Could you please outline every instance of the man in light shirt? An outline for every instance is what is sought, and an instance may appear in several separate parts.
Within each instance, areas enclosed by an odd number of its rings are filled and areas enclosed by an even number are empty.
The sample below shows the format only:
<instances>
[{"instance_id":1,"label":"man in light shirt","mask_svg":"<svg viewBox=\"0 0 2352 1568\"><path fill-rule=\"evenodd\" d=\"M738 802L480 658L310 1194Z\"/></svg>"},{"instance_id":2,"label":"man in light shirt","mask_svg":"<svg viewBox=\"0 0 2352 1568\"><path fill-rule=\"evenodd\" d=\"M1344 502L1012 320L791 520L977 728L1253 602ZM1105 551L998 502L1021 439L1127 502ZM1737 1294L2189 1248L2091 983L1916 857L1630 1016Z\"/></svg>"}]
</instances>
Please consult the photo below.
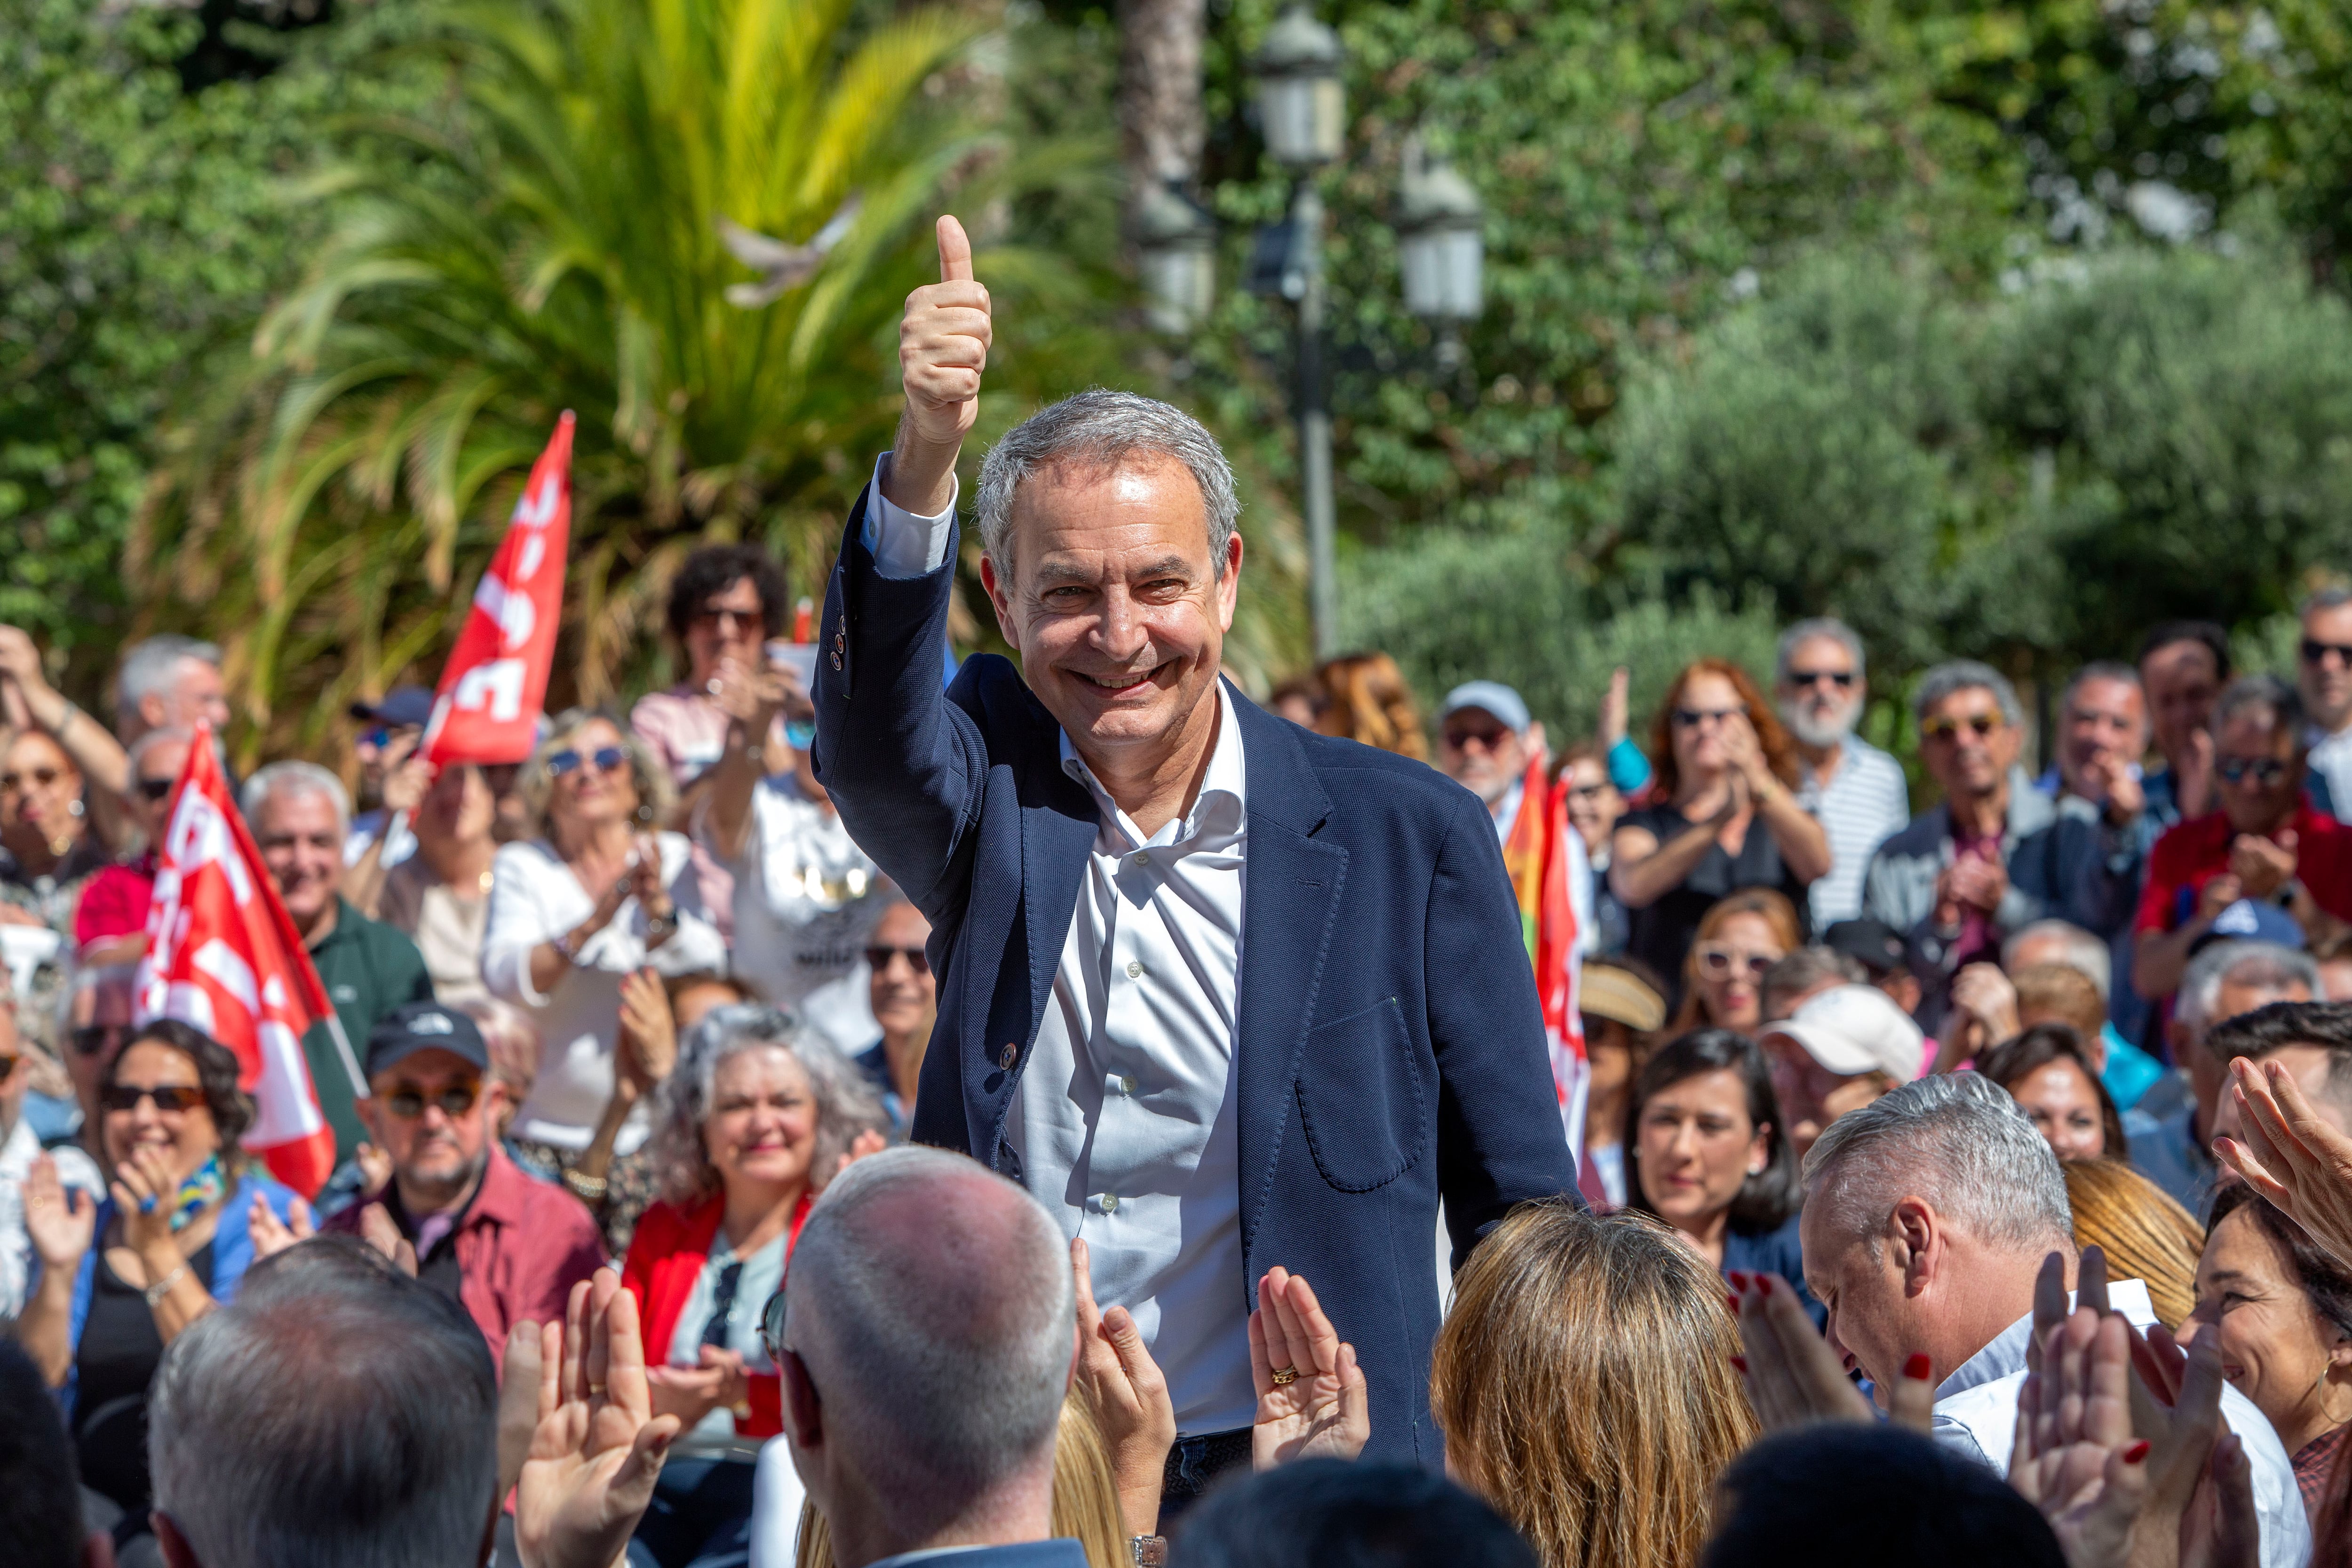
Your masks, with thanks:
<instances>
[{"instance_id":1,"label":"man in light shirt","mask_svg":"<svg viewBox=\"0 0 2352 1568\"><path fill-rule=\"evenodd\" d=\"M1440 1460L1425 1386L1440 1303L1425 1258L1442 1196L1457 1260L1514 1203L1575 1188L1527 950L1486 805L1420 763L1302 731L1263 711L1221 677L1221 647L1236 605L1244 551L1231 471L1209 433L1179 410L1124 393L1087 393L1035 415L991 450L980 474L981 578L1020 665L976 655L945 694L938 683L956 577L956 455L973 421L992 324L961 226L940 220L942 281L911 294L900 342L908 405L896 442L850 519L828 595L817 662L818 771L851 832L930 921L940 1016L922 1071L913 1138L963 1151L1022 1184L1092 1253L1094 1294L1131 1311L1167 1376L1180 1431L1167 1489L1179 1500L1247 1458L1255 1400L1245 1328L1262 1279L1277 1264L1308 1279L1370 1376L1374 1458Z\"/></svg>"},{"instance_id":2,"label":"man in light shirt","mask_svg":"<svg viewBox=\"0 0 2352 1568\"><path fill-rule=\"evenodd\" d=\"M2306 598L2299 611L2298 684L2308 721L2307 790L2316 809L2332 812L2339 820L2352 821L2352 590L2331 586L2318 590Z\"/></svg>"},{"instance_id":3,"label":"man in light shirt","mask_svg":"<svg viewBox=\"0 0 2352 1568\"><path fill-rule=\"evenodd\" d=\"M1830 1347L1871 1380L1883 1401L1912 1354L1927 1354L1937 1384L1933 1435L1937 1441L2006 1473L2033 1328L2035 1283L2048 1255L2060 1254L2071 1290L2077 1258L2065 1183L2054 1152L2011 1097L1979 1073L1932 1076L1900 1088L1827 1127L1806 1158L1802 1241L1807 1283L1829 1310ZM2222 1392L2222 1416L2244 1445L2260 1524L2262 1568L2295 1568L2306 1560L2312 1540L2290 1460L2266 1419L2246 1396L2231 1387ZM2125 1279L2107 1286L2108 1305L2142 1329L2157 1321L2144 1282Z\"/></svg>"},{"instance_id":4,"label":"man in light shirt","mask_svg":"<svg viewBox=\"0 0 2352 1568\"><path fill-rule=\"evenodd\" d=\"M1867 702L1866 668L1860 637L1840 621L1825 617L1801 621L1782 633L1776 658L1775 700L1778 711L1797 743L1803 778L1802 801L1822 824L1832 851L1832 870L1812 883L1809 892L1813 928L1818 931L1861 914L1865 873L1877 845L1907 824L1910 815L1907 785L1898 763L1853 732Z\"/></svg>"}]
</instances>

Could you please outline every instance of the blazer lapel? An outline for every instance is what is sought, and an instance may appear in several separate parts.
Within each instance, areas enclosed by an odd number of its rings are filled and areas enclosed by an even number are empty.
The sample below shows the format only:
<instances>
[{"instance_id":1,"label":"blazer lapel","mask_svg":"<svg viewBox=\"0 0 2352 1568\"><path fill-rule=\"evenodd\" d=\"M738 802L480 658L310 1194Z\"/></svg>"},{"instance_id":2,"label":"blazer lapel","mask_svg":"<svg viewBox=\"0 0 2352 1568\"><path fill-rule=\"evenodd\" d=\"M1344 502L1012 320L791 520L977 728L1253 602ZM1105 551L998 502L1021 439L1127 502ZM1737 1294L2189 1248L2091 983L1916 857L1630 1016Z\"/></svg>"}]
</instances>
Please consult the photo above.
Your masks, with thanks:
<instances>
[{"instance_id":1,"label":"blazer lapel","mask_svg":"<svg viewBox=\"0 0 2352 1568\"><path fill-rule=\"evenodd\" d=\"M1290 1128L1298 1058L1310 1026L1349 859L1345 847L1315 837L1333 809L1292 726L1265 712L1236 690L1233 700L1243 734L1248 804L1248 832L1234 1054L1239 1167L1244 1177L1240 1207L1244 1256L1251 1250L1279 1149Z\"/></svg>"}]
</instances>

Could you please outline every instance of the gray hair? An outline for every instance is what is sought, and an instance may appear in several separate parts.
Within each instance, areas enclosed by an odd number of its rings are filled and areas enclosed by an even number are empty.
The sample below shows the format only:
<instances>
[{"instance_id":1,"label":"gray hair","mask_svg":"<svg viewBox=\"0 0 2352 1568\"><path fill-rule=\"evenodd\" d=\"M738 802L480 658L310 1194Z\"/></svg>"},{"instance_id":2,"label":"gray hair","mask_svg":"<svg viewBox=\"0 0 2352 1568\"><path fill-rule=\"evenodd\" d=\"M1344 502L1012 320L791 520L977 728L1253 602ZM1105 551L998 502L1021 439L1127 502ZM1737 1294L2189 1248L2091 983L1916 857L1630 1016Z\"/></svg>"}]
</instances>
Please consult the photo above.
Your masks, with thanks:
<instances>
[{"instance_id":1,"label":"gray hair","mask_svg":"<svg viewBox=\"0 0 2352 1568\"><path fill-rule=\"evenodd\" d=\"M2257 674L2240 677L2225 687L2215 700L2207 723L2208 731L2217 737L2227 722L2247 710L2260 708L2269 710L2273 731L2284 730L2294 735L2296 751L2304 751L2305 708L2295 687L2273 675Z\"/></svg>"},{"instance_id":2,"label":"gray hair","mask_svg":"<svg viewBox=\"0 0 2352 1568\"><path fill-rule=\"evenodd\" d=\"M335 807L340 834L349 834L352 813L350 796L340 778L324 767L305 761L284 761L265 765L249 777L242 786L238 802L249 826L258 835L261 815L272 795L320 795L329 799Z\"/></svg>"},{"instance_id":3,"label":"gray hair","mask_svg":"<svg viewBox=\"0 0 2352 1568\"><path fill-rule=\"evenodd\" d=\"M2093 680L2107 680L2124 683L2141 695L2143 701L2143 727L2147 721L2145 711L2145 688L2138 671L2132 666L2119 661L2101 659L2084 664L2072 675L2062 690L2060 707L2062 716L2070 709L2076 695L2083 686Z\"/></svg>"},{"instance_id":4,"label":"gray hair","mask_svg":"<svg viewBox=\"0 0 2352 1568\"><path fill-rule=\"evenodd\" d=\"M158 746L175 743L194 745L194 736L191 731L176 726L165 726L148 731L126 749L131 776L134 782L142 761L146 753Z\"/></svg>"},{"instance_id":5,"label":"gray hair","mask_svg":"<svg viewBox=\"0 0 2352 1568\"><path fill-rule=\"evenodd\" d=\"M291 1249L277 1269L255 1268L255 1290L190 1325L167 1349L150 1390L148 1445L155 1509L173 1517L199 1560L216 1568L435 1568L476 1558L497 1505L497 1385L482 1332L456 1303L412 1279L312 1240Z\"/></svg>"},{"instance_id":6,"label":"gray hair","mask_svg":"<svg viewBox=\"0 0 2352 1568\"><path fill-rule=\"evenodd\" d=\"M592 722L603 721L614 730L628 761L645 825L656 828L669 821L677 802L677 786L670 774L632 727L608 710L581 707L561 712L547 724L541 740L519 772L516 785L532 837L551 840L548 813L553 792L553 776L547 764L555 754L570 747L576 734Z\"/></svg>"},{"instance_id":7,"label":"gray hair","mask_svg":"<svg viewBox=\"0 0 2352 1568\"><path fill-rule=\"evenodd\" d=\"M722 1063L743 1051L763 1048L781 1050L793 1058L809 1079L815 1111L815 1137L809 1174L810 1186L821 1190L860 1131L885 1124L879 1101L853 1065L840 1052L789 1014L763 1004L741 1003L716 1006L686 1034L676 1068L656 1093L651 1158L664 1200L685 1205L719 1189L719 1175L709 1158L701 1127L710 1110L716 1076Z\"/></svg>"},{"instance_id":8,"label":"gray hair","mask_svg":"<svg viewBox=\"0 0 2352 1568\"><path fill-rule=\"evenodd\" d=\"M2315 611L2337 608L2352 602L2352 589L2336 584L2316 588L2304 597L2297 605L2296 614L2298 621L2307 617Z\"/></svg>"},{"instance_id":9,"label":"gray hair","mask_svg":"<svg viewBox=\"0 0 2352 1568\"><path fill-rule=\"evenodd\" d=\"M2063 919L2051 918L2032 921L2007 936L2001 948L2001 967L2014 973L2016 954L2031 941L2053 938L2062 941L2064 957L2058 961L2084 974L2094 983L2103 1005L2110 999L2113 978L2113 956L2109 947L2094 933Z\"/></svg>"},{"instance_id":10,"label":"gray hair","mask_svg":"<svg viewBox=\"0 0 2352 1568\"><path fill-rule=\"evenodd\" d=\"M1023 1468L1050 1462L1075 1345L1074 1281L1066 1237L1053 1217L1023 1189L960 1153L908 1144L854 1163L814 1207L799 1238L785 1285L787 1350L799 1356L825 1403L829 1441L836 1433L877 1503L909 1520L911 1536L960 1515Z\"/></svg>"},{"instance_id":11,"label":"gray hair","mask_svg":"<svg viewBox=\"0 0 2352 1568\"><path fill-rule=\"evenodd\" d=\"M2074 1248L2070 1204L2058 1159L2032 1121L2005 1090L1975 1071L1929 1076L1894 1089L1871 1104L1841 1116L1822 1132L1806 1157L1803 1168L1808 1205L1826 1203L1842 1231L1864 1239L1874 1259L1881 1255L1879 1239L1896 1202L1916 1194L1984 1242L2021 1249Z\"/></svg>"},{"instance_id":12,"label":"gray hair","mask_svg":"<svg viewBox=\"0 0 2352 1568\"><path fill-rule=\"evenodd\" d=\"M1853 661L1853 670L1858 681L1866 678L1866 662L1864 646L1858 635L1842 621L1833 617L1813 617L1798 622L1783 632L1778 642L1775 665L1775 684L1785 681L1789 678L1791 659L1796 648L1807 640L1817 638L1830 638L1843 647Z\"/></svg>"},{"instance_id":13,"label":"gray hair","mask_svg":"<svg viewBox=\"0 0 2352 1568\"><path fill-rule=\"evenodd\" d=\"M1139 457L1170 458L1183 463L1198 487L1205 510L1211 568L1220 571L1240 512L1233 471L1213 436L1193 417L1172 405L1131 393L1095 387L1045 407L1016 426L987 451L981 470L976 510L983 547L1001 578L1011 576L1010 529L1012 509L1019 485L1040 470L1067 464L1087 471L1110 471Z\"/></svg>"},{"instance_id":14,"label":"gray hair","mask_svg":"<svg viewBox=\"0 0 2352 1568\"><path fill-rule=\"evenodd\" d=\"M1765 996L1783 995L1808 989L1825 981L1858 984L1868 984L1868 973L1859 961L1843 952L1817 944L1796 949L1773 963L1760 979L1759 993Z\"/></svg>"},{"instance_id":15,"label":"gray hair","mask_svg":"<svg viewBox=\"0 0 2352 1568\"><path fill-rule=\"evenodd\" d=\"M224 659L221 648L215 644L173 634L153 636L130 647L122 656L117 679L116 709L119 720L137 719L140 701L148 695L169 698L182 662L190 658L218 668Z\"/></svg>"},{"instance_id":16,"label":"gray hair","mask_svg":"<svg viewBox=\"0 0 2352 1568\"><path fill-rule=\"evenodd\" d=\"M1922 678L1913 700L1915 721L1922 722L1936 705L1958 691L1980 688L1993 693L2006 724L2021 724L2023 713L2011 681L1990 667L1975 660L1954 660L1933 666Z\"/></svg>"},{"instance_id":17,"label":"gray hair","mask_svg":"<svg viewBox=\"0 0 2352 1568\"><path fill-rule=\"evenodd\" d=\"M2278 990L2300 984L2315 998L2325 994L2317 964L2308 953L2273 942L2244 940L2226 940L2209 943L2189 961L2177 989L2175 1017L2198 1032L2215 1022L2221 987L2233 981L2245 986Z\"/></svg>"}]
</instances>

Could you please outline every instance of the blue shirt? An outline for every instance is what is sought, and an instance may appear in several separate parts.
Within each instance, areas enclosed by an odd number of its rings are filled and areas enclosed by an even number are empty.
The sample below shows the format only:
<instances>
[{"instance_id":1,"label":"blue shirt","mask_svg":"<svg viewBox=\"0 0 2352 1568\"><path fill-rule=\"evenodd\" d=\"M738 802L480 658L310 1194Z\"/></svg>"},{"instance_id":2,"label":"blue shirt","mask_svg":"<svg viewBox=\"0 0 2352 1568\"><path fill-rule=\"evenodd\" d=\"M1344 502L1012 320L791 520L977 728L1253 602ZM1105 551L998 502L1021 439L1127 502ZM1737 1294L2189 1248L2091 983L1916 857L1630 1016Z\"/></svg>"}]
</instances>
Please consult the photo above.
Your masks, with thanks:
<instances>
[{"instance_id":1,"label":"blue shirt","mask_svg":"<svg viewBox=\"0 0 2352 1568\"><path fill-rule=\"evenodd\" d=\"M1727 1276L1734 1271L1776 1273L1796 1289L1799 1301L1818 1329L1826 1324L1826 1310L1812 1295L1805 1282L1800 1236L1801 1215L1800 1210L1775 1230L1746 1233L1734 1229L1726 1234L1722 1272Z\"/></svg>"}]
</instances>

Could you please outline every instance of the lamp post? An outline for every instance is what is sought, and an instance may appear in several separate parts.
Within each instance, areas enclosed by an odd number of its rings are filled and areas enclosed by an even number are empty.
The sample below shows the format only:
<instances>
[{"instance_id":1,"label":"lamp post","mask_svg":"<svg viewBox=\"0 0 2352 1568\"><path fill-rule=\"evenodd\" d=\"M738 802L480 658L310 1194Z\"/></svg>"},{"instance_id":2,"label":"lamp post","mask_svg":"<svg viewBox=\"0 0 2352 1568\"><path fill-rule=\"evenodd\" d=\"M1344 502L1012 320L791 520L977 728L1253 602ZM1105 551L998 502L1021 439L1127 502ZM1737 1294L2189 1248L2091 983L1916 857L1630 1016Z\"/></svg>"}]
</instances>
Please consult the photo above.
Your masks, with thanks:
<instances>
[{"instance_id":1,"label":"lamp post","mask_svg":"<svg viewBox=\"0 0 2352 1568\"><path fill-rule=\"evenodd\" d=\"M1330 424L1323 347L1325 291L1320 239L1326 216L1312 177L1316 170L1339 159L1344 140L1343 50L1336 31L1317 20L1304 0L1288 6L1270 31L1255 64L1263 131L1269 153L1297 176L1282 291L1297 304L1297 421L1310 573L1310 609L1316 658L1328 658L1338 651L1335 532Z\"/></svg>"},{"instance_id":2,"label":"lamp post","mask_svg":"<svg viewBox=\"0 0 2352 1568\"><path fill-rule=\"evenodd\" d=\"M1460 367L1464 357L1457 329L1481 313L1483 307L1483 257L1482 208L1475 191L1443 155L1430 156L1417 135L1405 143L1399 213L1402 279L1407 307L1415 315L1436 324L1440 334L1437 363L1447 372Z\"/></svg>"},{"instance_id":3,"label":"lamp post","mask_svg":"<svg viewBox=\"0 0 2352 1568\"><path fill-rule=\"evenodd\" d=\"M1149 322L1155 331L1172 336L1181 336L1207 317L1214 300L1214 253L1219 232L1213 216L1188 196L1175 180L1148 188L1137 208L1137 229Z\"/></svg>"}]
</instances>

